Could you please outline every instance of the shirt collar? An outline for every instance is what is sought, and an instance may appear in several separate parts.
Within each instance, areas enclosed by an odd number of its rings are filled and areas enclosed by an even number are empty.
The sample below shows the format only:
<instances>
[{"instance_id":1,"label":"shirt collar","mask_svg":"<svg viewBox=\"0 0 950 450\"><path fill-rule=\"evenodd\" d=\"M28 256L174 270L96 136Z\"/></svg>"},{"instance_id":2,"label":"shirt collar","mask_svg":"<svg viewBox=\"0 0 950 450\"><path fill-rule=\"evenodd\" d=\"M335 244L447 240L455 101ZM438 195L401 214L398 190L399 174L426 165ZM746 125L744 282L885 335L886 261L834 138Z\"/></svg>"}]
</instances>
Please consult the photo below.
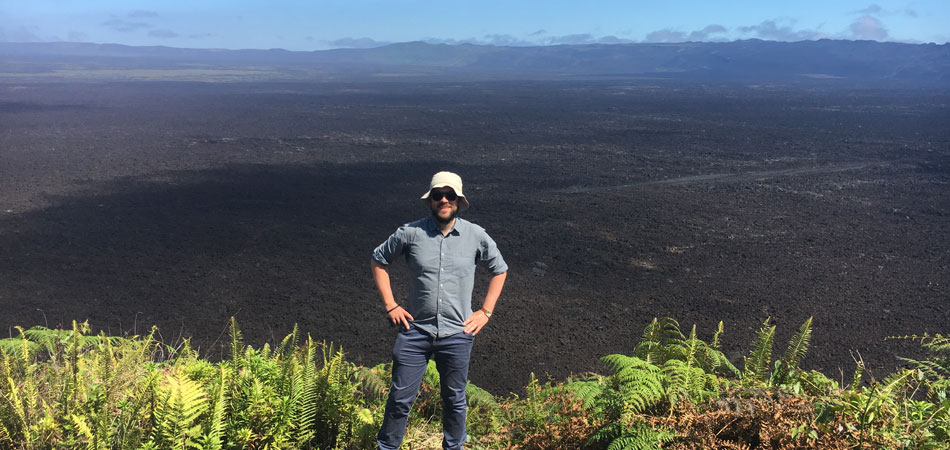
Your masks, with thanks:
<instances>
[{"instance_id":1,"label":"shirt collar","mask_svg":"<svg viewBox=\"0 0 950 450\"><path fill-rule=\"evenodd\" d=\"M426 222L425 222L427 230L433 233L440 233L440 230L435 222L434 218L431 215L426 218ZM461 230L464 226L464 222L462 218L456 217L455 224L453 228L448 234L457 236L461 234Z\"/></svg>"}]
</instances>

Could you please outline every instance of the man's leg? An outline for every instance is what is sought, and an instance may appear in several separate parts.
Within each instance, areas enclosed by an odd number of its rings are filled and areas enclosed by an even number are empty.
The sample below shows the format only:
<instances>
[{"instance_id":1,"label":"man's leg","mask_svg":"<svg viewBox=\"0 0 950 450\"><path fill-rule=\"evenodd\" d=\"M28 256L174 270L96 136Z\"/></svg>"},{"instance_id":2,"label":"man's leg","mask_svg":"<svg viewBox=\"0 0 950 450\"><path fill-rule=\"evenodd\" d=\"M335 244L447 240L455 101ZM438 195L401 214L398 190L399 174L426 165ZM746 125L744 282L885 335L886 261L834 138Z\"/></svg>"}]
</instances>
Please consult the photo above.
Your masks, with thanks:
<instances>
[{"instance_id":1,"label":"man's leg","mask_svg":"<svg viewBox=\"0 0 950 450\"><path fill-rule=\"evenodd\" d=\"M413 327L408 330L399 331L393 349L392 386L387 401L382 426L377 435L377 443L380 450L397 450L405 435L408 417L412 404L418 393L428 362L428 358L431 353L431 338Z\"/></svg>"},{"instance_id":2,"label":"man's leg","mask_svg":"<svg viewBox=\"0 0 950 450\"><path fill-rule=\"evenodd\" d=\"M466 439L466 419L467 405L465 391L468 378L468 372L470 357L474 336L463 333L458 334L436 341L433 355L440 375L441 393L443 405L443 449L460 450Z\"/></svg>"}]
</instances>

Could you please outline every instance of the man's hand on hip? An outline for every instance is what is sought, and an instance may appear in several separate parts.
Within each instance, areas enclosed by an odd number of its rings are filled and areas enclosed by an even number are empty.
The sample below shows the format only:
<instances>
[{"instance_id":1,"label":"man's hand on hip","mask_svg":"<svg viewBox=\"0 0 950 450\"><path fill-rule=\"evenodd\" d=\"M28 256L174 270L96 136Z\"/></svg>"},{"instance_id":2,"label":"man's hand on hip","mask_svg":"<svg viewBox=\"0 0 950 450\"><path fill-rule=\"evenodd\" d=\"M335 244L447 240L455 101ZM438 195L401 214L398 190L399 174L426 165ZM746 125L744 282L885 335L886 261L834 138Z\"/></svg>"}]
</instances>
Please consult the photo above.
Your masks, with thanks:
<instances>
[{"instance_id":1,"label":"man's hand on hip","mask_svg":"<svg viewBox=\"0 0 950 450\"><path fill-rule=\"evenodd\" d=\"M399 326L401 323L408 330L410 327L410 322L414 320L413 316L400 306L398 306L393 309L387 313L390 320L394 326Z\"/></svg>"},{"instance_id":2,"label":"man's hand on hip","mask_svg":"<svg viewBox=\"0 0 950 450\"><path fill-rule=\"evenodd\" d=\"M486 325L489 319L483 310L478 310L462 323L465 327L464 331L466 334L477 335L480 330Z\"/></svg>"}]
</instances>

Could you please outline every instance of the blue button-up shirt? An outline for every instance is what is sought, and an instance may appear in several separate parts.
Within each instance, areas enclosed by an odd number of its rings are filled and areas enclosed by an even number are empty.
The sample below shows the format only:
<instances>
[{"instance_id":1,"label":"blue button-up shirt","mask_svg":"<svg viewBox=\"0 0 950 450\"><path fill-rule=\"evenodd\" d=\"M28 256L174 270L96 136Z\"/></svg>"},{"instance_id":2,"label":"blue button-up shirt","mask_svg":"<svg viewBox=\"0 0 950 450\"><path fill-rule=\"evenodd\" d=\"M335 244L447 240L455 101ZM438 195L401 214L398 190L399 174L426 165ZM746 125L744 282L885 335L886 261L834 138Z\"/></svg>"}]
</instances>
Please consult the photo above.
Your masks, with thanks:
<instances>
[{"instance_id":1,"label":"blue button-up shirt","mask_svg":"<svg viewBox=\"0 0 950 450\"><path fill-rule=\"evenodd\" d=\"M410 277L407 311L414 317L413 325L430 335L442 338L464 331L463 322L473 313L471 303L476 265L481 263L495 275L506 272L508 268L495 243L481 227L458 217L453 230L444 236L431 216L400 227L373 252L373 259L381 264L388 266L400 255L405 255Z\"/></svg>"}]
</instances>

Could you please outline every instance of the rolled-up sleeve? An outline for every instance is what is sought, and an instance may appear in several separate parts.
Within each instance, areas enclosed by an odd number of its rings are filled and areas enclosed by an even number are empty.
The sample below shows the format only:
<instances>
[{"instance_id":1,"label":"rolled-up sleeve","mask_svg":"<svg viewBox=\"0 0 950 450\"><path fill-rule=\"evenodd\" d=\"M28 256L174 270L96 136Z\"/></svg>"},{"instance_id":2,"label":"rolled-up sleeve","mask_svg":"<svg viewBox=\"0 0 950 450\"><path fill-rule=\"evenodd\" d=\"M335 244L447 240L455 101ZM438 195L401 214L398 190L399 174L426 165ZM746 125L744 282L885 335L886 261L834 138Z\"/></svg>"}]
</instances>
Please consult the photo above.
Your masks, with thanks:
<instances>
[{"instance_id":1,"label":"rolled-up sleeve","mask_svg":"<svg viewBox=\"0 0 950 450\"><path fill-rule=\"evenodd\" d=\"M494 276L508 271L508 266L504 260L494 240L486 233L482 233L483 236L479 245L479 251L480 259L484 265Z\"/></svg>"},{"instance_id":2,"label":"rolled-up sleeve","mask_svg":"<svg viewBox=\"0 0 950 450\"><path fill-rule=\"evenodd\" d=\"M402 254L406 244L407 232L406 227L400 227L384 242L377 247L373 252L372 258L381 264L388 265L392 263L398 256Z\"/></svg>"}]
</instances>

